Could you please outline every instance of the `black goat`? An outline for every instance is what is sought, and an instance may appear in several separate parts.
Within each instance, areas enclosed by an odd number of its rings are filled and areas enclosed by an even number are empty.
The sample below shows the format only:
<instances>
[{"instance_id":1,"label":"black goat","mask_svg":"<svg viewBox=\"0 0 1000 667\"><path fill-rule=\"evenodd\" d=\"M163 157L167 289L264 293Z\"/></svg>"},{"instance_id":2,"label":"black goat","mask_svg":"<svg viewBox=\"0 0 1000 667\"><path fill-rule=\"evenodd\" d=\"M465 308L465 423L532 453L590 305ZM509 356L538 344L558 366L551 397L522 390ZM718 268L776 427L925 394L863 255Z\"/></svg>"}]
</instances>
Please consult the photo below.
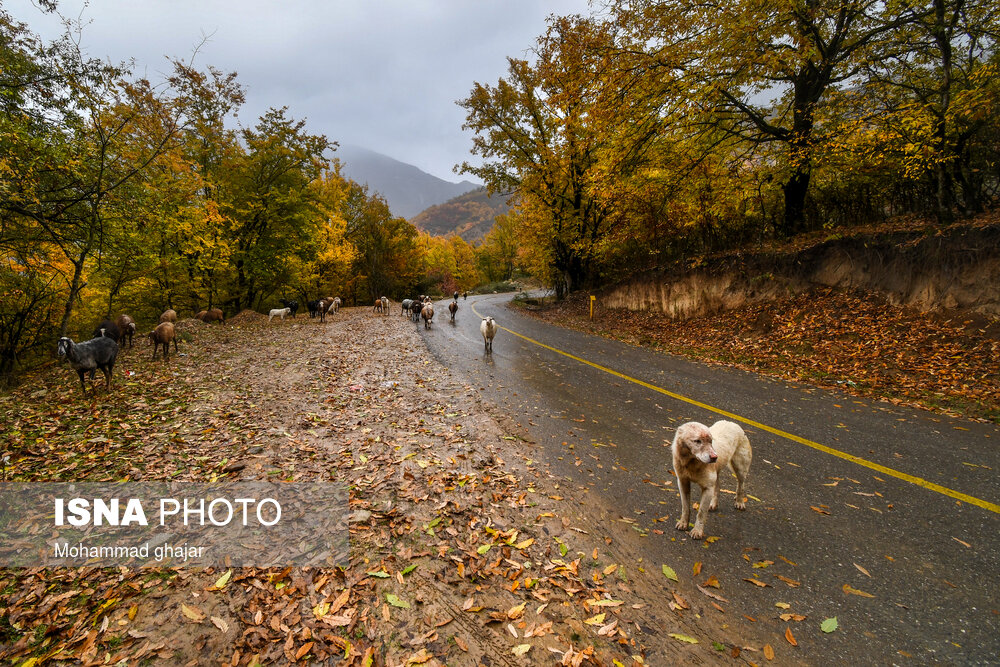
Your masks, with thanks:
<instances>
[{"instance_id":1,"label":"black goat","mask_svg":"<svg viewBox=\"0 0 1000 667\"><path fill-rule=\"evenodd\" d=\"M316 317L319 313L319 311L321 300L313 300L307 302L307 306L309 313L310 318Z\"/></svg>"},{"instance_id":2,"label":"black goat","mask_svg":"<svg viewBox=\"0 0 1000 667\"><path fill-rule=\"evenodd\" d=\"M118 344L109 337L99 336L91 340L77 344L68 337L60 338L57 345L57 355L68 359L72 367L78 372L83 392L86 396L86 388L84 377L88 371L92 373L99 367L106 379L106 387L110 389L112 372L119 349Z\"/></svg>"},{"instance_id":3,"label":"black goat","mask_svg":"<svg viewBox=\"0 0 1000 667\"><path fill-rule=\"evenodd\" d=\"M109 338L117 343L122 339L122 332L116 323L108 319L104 319L98 324L93 333L93 338L97 338L104 337Z\"/></svg>"},{"instance_id":4,"label":"black goat","mask_svg":"<svg viewBox=\"0 0 1000 667\"><path fill-rule=\"evenodd\" d=\"M290 309L290 315L294 318L298 309L299 305L297 300L288 300L280 297L279 301L282 305Z\"/></svg>"}]
</instances>

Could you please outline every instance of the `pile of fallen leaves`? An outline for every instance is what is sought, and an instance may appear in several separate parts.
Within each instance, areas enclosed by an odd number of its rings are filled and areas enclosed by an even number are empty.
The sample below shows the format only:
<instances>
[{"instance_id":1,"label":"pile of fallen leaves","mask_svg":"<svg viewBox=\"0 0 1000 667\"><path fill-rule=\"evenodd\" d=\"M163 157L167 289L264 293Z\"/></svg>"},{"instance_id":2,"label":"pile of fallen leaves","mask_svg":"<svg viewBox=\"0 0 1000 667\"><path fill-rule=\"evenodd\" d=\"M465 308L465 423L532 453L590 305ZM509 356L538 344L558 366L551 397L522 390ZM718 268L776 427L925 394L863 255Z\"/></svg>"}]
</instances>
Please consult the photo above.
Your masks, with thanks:
<instances>
[{"instance_id":1,"label":"pile of fallen leaves","mask_svg":"<svg viewBox=\"0 0 1000 667\"><path fill-rule=\"evenodd\" d=\"M169 361L151 361L148 346L122 353L112 391L81 396L75 373L52 364L12 393L0 396L0 419L3 423L6 481L215 480L336 481L350 487L351 560L336 568L69 568L0 570L0 658L20 664L198 664L253 665L283 663L368 665L667 664L761 650L693 620L725 599L709 590L699 602L670 588L673 577L626 568L610 547L612 539L577 526L555 484L484 411L474 389L429 362L418 330L401 318L375 318L365 309L351 309L324 324L305 318L269 323L244 322L257 336L227 327L200 327ZM670 602L649 610L649 599Z\"/></svg>"},{"instance_id":2,"label":"pile of fallen leaves","mask_svg":"<svg viewBox=\"0 0 1000 667\"><path fill-rule=\"evenodd\" d=\"M226 323L232 325L239 325L256 322L262 322L266 320L267 316L250 309L245 309L236 315L226 320Z\"/></svg>"},{"instance_id":3,"label":"pile of fallen leaves","mask_svg":"<svg viewBox=\"0 0 1000 667\"><path fill-rule=\"evenodd\" d=\"M892 305L879 295L861 292L851 294L829 289L819 289L793 297L771 302L754 304L717 314L678 321L658 313L597 309L591 322L586 295L580 295L531 313L545 320L676 354L840 389L857 395L883 398L895 403L908 403L975 418L1000 419L1000 323L977 316L956 316L951 319Z\"/></svg>"}]
</instances>

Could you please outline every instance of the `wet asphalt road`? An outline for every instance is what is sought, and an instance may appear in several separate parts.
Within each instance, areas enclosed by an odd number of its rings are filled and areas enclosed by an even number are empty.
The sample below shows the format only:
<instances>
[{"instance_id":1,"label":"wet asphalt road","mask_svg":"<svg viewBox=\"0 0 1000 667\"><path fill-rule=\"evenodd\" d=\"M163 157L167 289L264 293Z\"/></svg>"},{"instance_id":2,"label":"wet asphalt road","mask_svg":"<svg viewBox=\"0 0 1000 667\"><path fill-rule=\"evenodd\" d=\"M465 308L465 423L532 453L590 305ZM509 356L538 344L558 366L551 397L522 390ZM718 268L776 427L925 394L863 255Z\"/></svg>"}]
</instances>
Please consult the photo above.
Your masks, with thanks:
<instances>
[{"instance_id":1,"label":"wet asphalt road","mask_svg":"<svg viewBox=\"0 0 1000 667\"><path fill-rule=\"evenodd\" d=\"M455 324L448 322L447 300L436 304L438 318L424 337L436 359L477 386L520 425L529 456L550 464L552 473L586 489L611 520L634 521L636 548L648 564L667 563L689 578L695 561L704 563L695 583L717 576L728 622L807 664L1000 664L1000 428L784 382L729 368L697 363L542 323L506 307L511 295L494 295L461 301ZM748 511L738 513L731 507L735 479L724 477L720 512L711 514L705 534L721 538L708 546L673 528L680 506L671 475L669 444L676 426L691 419L709 424L721 418L718 409L758 424L742 423L753 446ZM763 425L903 474L905 480L761 429ZM493 315L501 327L492 356L485 355L477 315ZM616 376L522 338L511 331L626 376ZM920 485L922 480L973 498L962 500ZM703 404L698 406L633 382L629 377ZM819 631L821 621L836 616L840 627L829 635ZM782 635L789 626L799 645L794 653ZM780 620L782 612L806 616L805 621Z\"/></svg>"}]
</instances>

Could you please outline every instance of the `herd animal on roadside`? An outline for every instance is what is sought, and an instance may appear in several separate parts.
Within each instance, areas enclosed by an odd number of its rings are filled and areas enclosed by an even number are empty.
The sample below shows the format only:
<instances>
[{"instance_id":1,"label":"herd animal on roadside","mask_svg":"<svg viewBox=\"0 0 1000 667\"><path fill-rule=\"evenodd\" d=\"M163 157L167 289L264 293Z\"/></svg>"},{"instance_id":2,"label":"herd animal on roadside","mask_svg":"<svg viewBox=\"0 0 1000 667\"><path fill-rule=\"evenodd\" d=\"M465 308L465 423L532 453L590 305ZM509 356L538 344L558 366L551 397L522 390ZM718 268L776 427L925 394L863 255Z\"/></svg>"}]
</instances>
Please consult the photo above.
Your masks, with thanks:
<instances>
[{"instance_id":1,"label":"herd animal on roadside","mask_svg":"<svg viewBox=\"0 0 1000 667\"><path fill-rule=\"evenodd\" d=\"M92 339L77 343L68 337L60 338L57 345L57 356L68 363L79 375L82 391L87 394L85 376L89 373L90 379L94 380L97 369L104 373L106 390L111 390L112 372L121 351L134 347L134 338L138 332L137 322L129 315L122 312L116 319L104 318L93 330ZM169 307L159 316L157 325L145 335L153 349L152 360L156 358L162 347L164 362L169 360L171 342L175 353L179 354L177 329L178 313ZM404 299L401 303L401 315L406 316L416 323L423 321L425 330L431 329L435 312L432 298L426 294L414 299ZM310 318L318 318L325 323L326 316L339 313L342 302L341 297L324 297L306 303ZM294 319L299 301L279 298L283 307L271 309L267 315L270 324L276 316L282 322L287 315ZM482 318L480 330L484 340L485 354L492 355L492 344L498 328L492 317ZM222 324L226 321L223 311L217 307L196 312L192 317L206 323L217 322ZM385 316L390 313L391 301L383 295L373 301L373 313ZM448 306L451 323L455 324L458 308L458 293L456 292Z\"/></svg>"}]
</instances>

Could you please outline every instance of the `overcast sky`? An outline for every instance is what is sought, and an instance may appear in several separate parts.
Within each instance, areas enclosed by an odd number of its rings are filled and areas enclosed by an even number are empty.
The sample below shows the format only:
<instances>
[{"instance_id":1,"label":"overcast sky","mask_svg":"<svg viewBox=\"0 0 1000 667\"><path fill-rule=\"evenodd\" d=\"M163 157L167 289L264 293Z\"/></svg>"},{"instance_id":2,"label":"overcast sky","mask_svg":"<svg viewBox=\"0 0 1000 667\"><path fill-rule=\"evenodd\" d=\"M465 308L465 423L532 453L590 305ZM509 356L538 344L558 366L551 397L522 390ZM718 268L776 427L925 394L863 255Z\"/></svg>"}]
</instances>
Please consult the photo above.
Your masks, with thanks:
<instances>
[{"instance_id":1,"label":"overcast sky","mask_svg":"<svg viewBox=\"0 0 1000 667\"><path fill-rule=\"evenodd\" d=\"M465 112L454 103L469 94L474 82L493 83L506 72L506 56L522 57L544 31L546 16L590 12L586 0L93 0L88 6L78 0L59 0L60 13L90 21L83 32L83 44L89 55L119 61L135 58L137 71L154 80L170 70L165 56L188 60L205 35L210 39L200 50L194 64L238 72L248 97L239 119L249 126L269 107L288 106L293 118L307 118L309 130L341 143L359 145L385 154L452 182L465 178L452 173L452 166L469 158L470 136L461 130ZM60 34L59 19L41 14L28 0L8 0L2 3L8 12L47 39Z\"/></svg>"}]
</instances>

